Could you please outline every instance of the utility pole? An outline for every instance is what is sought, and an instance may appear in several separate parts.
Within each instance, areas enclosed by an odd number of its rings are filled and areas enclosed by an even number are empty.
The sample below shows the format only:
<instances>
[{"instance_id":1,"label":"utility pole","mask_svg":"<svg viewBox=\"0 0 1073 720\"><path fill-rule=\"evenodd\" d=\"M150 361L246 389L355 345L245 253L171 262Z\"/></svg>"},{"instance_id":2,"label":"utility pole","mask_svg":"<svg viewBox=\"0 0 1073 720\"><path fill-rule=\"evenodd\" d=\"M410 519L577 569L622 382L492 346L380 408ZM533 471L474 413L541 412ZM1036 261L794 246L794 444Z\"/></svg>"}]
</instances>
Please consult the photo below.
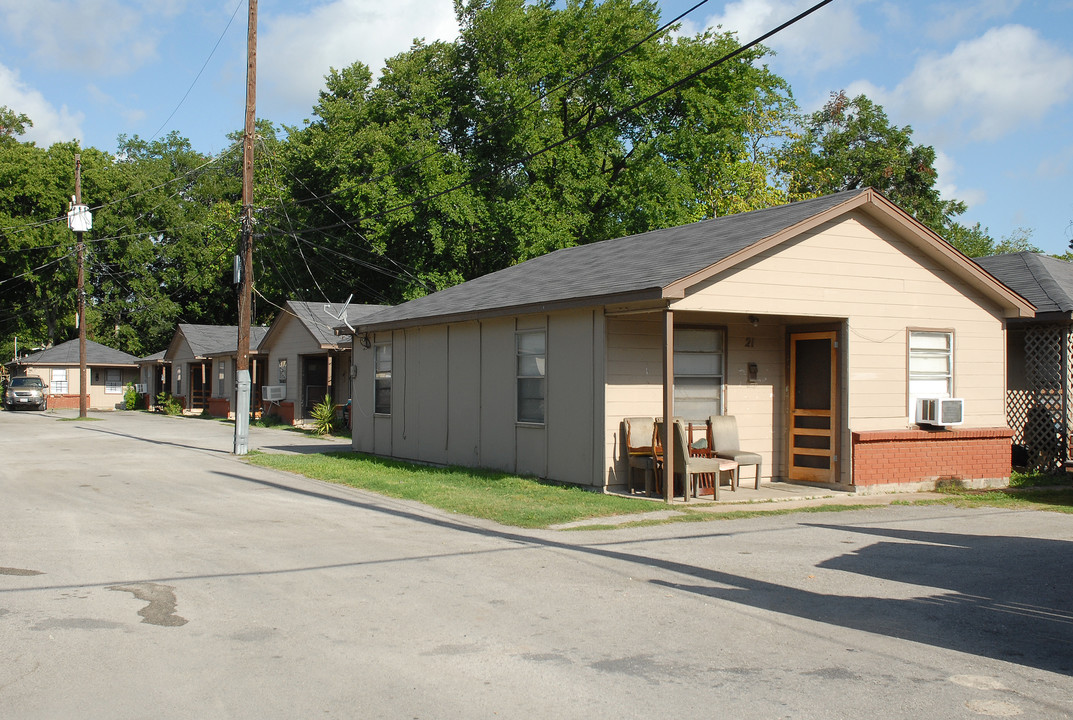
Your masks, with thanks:
<instances>
[{"instance_id":1,"label":"utility pole","mask_svg":"<svg viewBox=\"0 0 1073 720\"><path fill-rule=\"evenodd\" d=\"M236 363L236 416L234 446L234 455L244 455L248 453L250 407L251 403L251 380L249 367L252 290L253 202L253 170L256 94L256 56L257 0L249 0L248 9L247 85L243 149L242 208L240 243L241 275L238 293L238 339Z\"/></svg>"},{"instance_id":2,"label":"utility pole","mask_svg":"<svg viewBox=\"0 0 1073 720\"><path fill-rule=\"evenodd\" d=\"M86 343L85 309L84 272L84 252L83 229L89 229L88 211L81 201L81 167L80 154L75 154L75 189L74 204L69 214L69 226L75 230L77 245L77 298L79 338L79 418L86 418L88 402L86 382L87 378Z\"/></svg>"}]
</instances>

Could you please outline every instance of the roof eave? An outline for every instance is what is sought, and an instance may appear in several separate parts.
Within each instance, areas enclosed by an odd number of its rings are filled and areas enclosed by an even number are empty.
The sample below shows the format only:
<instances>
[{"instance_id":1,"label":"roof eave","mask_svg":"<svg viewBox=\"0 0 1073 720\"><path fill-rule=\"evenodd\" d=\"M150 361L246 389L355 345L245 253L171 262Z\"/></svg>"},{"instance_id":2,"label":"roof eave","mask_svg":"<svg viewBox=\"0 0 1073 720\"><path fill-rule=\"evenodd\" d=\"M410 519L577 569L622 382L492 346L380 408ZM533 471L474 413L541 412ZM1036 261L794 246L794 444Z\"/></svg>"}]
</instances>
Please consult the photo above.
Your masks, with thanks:
<instances>
[{"instance_id":1,"label":"roof eave","mask_svg":"<svg viewBox=\"0 0 1073 720\"><path fill-rule=\"evenodd\" d=\"M377 323L360 323L356 325L353 333L349 329L345 329L346 334L361 334L430 325L454 324L484 319L558 311L612 304L620 304L664 299L665 295L661 287L633 291L592 296L585 296L547 302L541 302L454 313L415 317Z\"/></svg>"}]
</instances>

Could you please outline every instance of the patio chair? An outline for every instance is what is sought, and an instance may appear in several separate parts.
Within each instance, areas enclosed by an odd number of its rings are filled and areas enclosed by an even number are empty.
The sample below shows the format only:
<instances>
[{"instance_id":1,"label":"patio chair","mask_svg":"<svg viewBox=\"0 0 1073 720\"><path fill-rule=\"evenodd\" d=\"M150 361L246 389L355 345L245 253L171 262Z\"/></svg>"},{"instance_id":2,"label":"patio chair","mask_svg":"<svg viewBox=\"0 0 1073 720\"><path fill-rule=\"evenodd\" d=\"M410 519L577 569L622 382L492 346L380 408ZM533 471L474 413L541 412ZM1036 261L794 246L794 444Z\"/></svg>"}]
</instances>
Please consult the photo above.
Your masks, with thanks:
<instances>
[{"instance_id":1,"label":"patio chair","mask_svg":"<svg viewBox=\"0 0 1073 720\"><path fill-rule=\"evenodd\" d=\"M736 486L737 463L732 460L715 457L703 457L692 455L688 450L688 444L684 424L674 421L672 430L674 459L676 473L683 477L683 493L692 493L693 497L698 497L699 477L710 473L715 477L712 484L714 500L718 500L718 495L721 473L729 471L731 487ZM657 423L657 433L661 432L661 423Z\"/></svg>"},{"instance_id":2,"label":"patio chair","mask_svg":"<svg viewBox=\"0 0 1073 720\"><path fill-rule=\"evenodd\" d=\"M654 492L655 484L656 459L654 451L654 420L650 417L633 417L624 419L625 429L625 444L628 462L628 489L632 493L634 489L634 470L642 470L644 478L644 486L646 494L650 495Z\"/></svg>"},{"instance_id":3,"label":"patio chair","mask_svg":"<svg viewBox=\"0 0 1073 720\"><path fill-rule=\"evenodd\" d=\"M762 462L762 456L758 453L743 451L740 446L737 423L733 415L709 416L708 422L709 434L709 446L715 453L716 457L734 460L740 466L756 465L755 483L755 488L759 489L761 476ZM736 477L740 481L740 469Z\"/></svg>"}]
</instances>

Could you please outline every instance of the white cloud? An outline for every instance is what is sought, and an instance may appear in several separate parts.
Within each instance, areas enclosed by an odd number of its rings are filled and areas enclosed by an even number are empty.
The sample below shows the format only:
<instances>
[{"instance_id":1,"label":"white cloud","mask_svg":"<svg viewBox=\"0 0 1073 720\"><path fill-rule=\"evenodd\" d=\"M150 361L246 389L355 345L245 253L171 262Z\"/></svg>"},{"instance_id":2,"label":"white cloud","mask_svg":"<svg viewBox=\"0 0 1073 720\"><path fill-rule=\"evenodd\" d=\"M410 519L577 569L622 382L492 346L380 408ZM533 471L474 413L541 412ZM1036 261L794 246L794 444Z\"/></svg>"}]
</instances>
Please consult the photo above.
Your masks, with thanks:
<instances>
[{"instance_id":1,"label":"white cloud","mask_svg":"<svg viewBox=\"0 0 1073 720\"><path fill-rule=\"evenodd\" d=\"M956 181L960 168L954 159L942 151L937 150L934 166L938 178L936 186L942 198L948 200L958 200L964 202L970 209L987 202L987 191L979 188L961 188L956 185Z\"/></svg>"},{"instance_id":2,"label":"white cloud","mask_svg":"<svg viewBox=\"0 0 1073 720\"><path fill-rule=\"evenodd\" d=\"M892 115L943 126L934 133L940 139L996 140L1027 124L1038 120L1073 96L1073 56L1042 38L1036 30L1018 25L1007 25L989 30L979 38L961 43L949 54L928 56L919 61L909 76L888 93L877 87L872 97L885 106Z\"/></svg>"},{"instance_id":3,"label":"white cloud","mask_svg":"<svg viewBox=\"0 0 1073 720\"><path fill-rule=\"evenodd\" d=\"M1051 155L1041 161L1038 165L1035 172L1036 177L1046 180L1051 181L1064 178L1068 176L1073 165L1073 145L1067 145L1066 147L1059 149Z\"/></svg>"},{"instance_id":4,"label":"white cloud","mask_svg":"<svg viewBox=\"0 0 1073 720\"><path fill-rule=\"evenodd\" d=\"M280 15L264 18L258 41L258 85L263 88L269 104L307 111L314 103L330 68L342 69L359 60L371 67L375 76L387 58L409 49L414 38L423 37L426 41L451 40L457 36L458 30L452 3L441 0L400 0L390 3L373 0L333 0L302 14Z\"/></svg>"},{"instance_id":5,"label":"white cloud","mask_svg":"<svg viewBox=\"0 0 1073 720\"><path fill-rule=\"evenodd\" d=\"M857 11L859 0L850 0L829 5L768 39L764 44L775 50L778 56L776 64L793 66L797 69L807 68L814 73L843 64L868 51L876 42L876 37L861 24ZM796 16L813 4L812 0L737 0L727 4L722 13L708 18L707 27L721 26L723 30L736 32L740 43L749 42Z\"/></svg>"},{"instance_id":6,"label":"white cloud","mask_svg":"<svg viewBox=\"0 0 1073 720\"><path fill-rule=\"evenodd\" d=\"M65 105L57 109L38 91L28 87L20 81L18 73L0 64L0 96L2 103L18 113L23 113L31 119L33 126L19 139L36 142L39 146L46 147L56 142L66 141L81 137L81 127L84 117L81 112L71 113Z\"/></svg>"},{"instance_id":7,"label":"white cloud","mask_svg":"<svg viewBox=\"0 0 1073 720\"><path fill-rule=\"evenodd\" d=\"M957 37L975 31L983 25L994 21L1011 17L1021 3L1021 0L976 0L972 2L959 0L953 3L940 3L931 7L931 11L936 17L927 32L934 41L941 41Z\"/></svg>"},{"instance_id":8,"label":"white cloud","mask_svg":"<svg viewBox=\"0 0 1073 720\"><path fill-rule=\"evenodd\" d=\"M145 21L158 11L153 6L132 7L119 0L97 0L93 3L82 0L0 0L0 20L6 27L5 35L29 54L38 65L59 70L70 70L74 74L120 75L133 71L156 57L156 34L148 29Z\"/></svg>"}]
</instances>

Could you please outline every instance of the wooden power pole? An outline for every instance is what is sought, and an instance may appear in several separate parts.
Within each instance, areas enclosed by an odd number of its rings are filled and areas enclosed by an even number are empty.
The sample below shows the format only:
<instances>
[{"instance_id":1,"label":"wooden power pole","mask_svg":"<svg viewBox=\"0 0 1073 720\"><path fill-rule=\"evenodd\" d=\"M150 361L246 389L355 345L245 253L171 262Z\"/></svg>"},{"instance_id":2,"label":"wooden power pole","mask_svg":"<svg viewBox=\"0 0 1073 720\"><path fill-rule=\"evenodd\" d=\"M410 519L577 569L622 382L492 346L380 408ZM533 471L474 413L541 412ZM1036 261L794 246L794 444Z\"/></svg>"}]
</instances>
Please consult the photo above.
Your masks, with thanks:
<instances>
[{"instance_id":1,"label":"wooden power pole","mask_svg":"<svg viewBox=\"0 0 1073 720\"><path fill-rule=\"evenodd\" d=\"M85 309L84 272L84 246L82 224L74 225L76 234L77 246L77 305L79 337L79 418L86 418L88 406L87 389L86 330ZM81 167L80 154L75 154L75 193L74 202L75 208L82 210L81 187Z\"/></svg>"},{"instance_id":2,"label":"wooden power pole","mask_svg":"<svg viewBox=\"0 0 1073 720\"><path fill-rule=\"evenodd\" d=\"M250 339L252 292L253 198L253 167L256 105L256 56L257 0L249 0L248 11L248 43L246 103L243 149L242 206L240 245L241 274L238 292L238 342L236 362L236 413L234 455L244 455L248 453L249 426L252 384L249 370L250 362Z\"/></svg>"}]
</instances>

